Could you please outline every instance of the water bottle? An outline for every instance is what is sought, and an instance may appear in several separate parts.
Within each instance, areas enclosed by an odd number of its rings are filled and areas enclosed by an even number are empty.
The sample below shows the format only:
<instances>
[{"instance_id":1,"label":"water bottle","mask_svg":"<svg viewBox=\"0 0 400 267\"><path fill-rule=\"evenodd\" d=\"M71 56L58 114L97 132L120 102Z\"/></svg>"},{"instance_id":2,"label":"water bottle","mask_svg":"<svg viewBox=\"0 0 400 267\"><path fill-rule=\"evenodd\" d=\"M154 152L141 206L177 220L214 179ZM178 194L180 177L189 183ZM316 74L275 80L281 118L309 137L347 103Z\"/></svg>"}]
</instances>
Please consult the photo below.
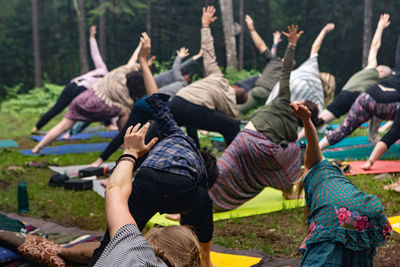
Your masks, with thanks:
<instances>
[{"instance_id":1,"label":"water bottle","mask_svg":"<svg viewBox=\"0 0 400 267\"><path fill-rule=\"evenodd\" d=\"M18 212L23 213L25 213L29 211L29 202L28 197L27 186L25 182L21 181L18 184Z\"/></svg>"}]
</instances>

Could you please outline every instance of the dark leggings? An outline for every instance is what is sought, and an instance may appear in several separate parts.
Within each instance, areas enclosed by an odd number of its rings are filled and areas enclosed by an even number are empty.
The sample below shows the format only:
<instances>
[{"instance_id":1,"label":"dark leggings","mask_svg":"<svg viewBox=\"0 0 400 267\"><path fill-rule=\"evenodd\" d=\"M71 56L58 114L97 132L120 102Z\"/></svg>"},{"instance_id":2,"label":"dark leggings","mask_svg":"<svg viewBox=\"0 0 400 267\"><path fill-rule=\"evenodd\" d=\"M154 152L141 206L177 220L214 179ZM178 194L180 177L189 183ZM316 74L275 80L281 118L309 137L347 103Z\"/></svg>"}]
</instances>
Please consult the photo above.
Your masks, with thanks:
<instances>
[{"instance_id":1,"label":"dark leggings","mask_svg":"<svg viewBox=\"0 0 400 267\"><path fill-rule=\"evenodd\" d=\"M131 194L128 202L130 212L135 220L140 231L142 231L146 224L156 212L165 213L181 213L181 224L193 227L199 241L204 243L208 242L212 239L213 229L212 201L208 194L207 188L199 185L191 178L184 176L144 167L139 170L133 181ZM108 229L99 247L95 250L89 263L89 266L93 266L96 262L110 241Z\"/></svg>"},{"instance_id":2,"label":"dark leggings","mask_svg":"<svg viewBox=\"0 0 400 267\"><path fill-rule=\"evenodd\" d=\"M63 90L54 106L46 113L43 115L37 123L36 126L37 129L40 129L45 125L54 117L61 112L71 103L74 98L87 89L88 88L86 88L82 86L78 86L75 82L71 82L67 84L67 85Z\"/></svg>"},{"instance_id":3,"label":"dark leggings","mask_svg":"<svg viewBox=\"0 0 400 267\"><path fill-rule=\"evenodd\" d=\"M169 104L170 109L173 116L178 125L187 127L187 132L190 137L194 139L198 147L200 147L199 140L197 134L197 129L199 129L218 132L222 134L227 146L231 143L240 130L240 121L233 119L221 112L212 110L202 106L194 104L178 96L176 96Z\"/></svg>"},{"instance_id":4,"label":"dark leggings","mask_svg":"<svg viewBox=\"0 0 400 267\"><path fill-rule=\"evenodd\" d=\"M376 102L381 103L391 103L400 101L400 93L396 90L390 91L386 91L382 90L379 86L379 84L375 84L367 89L366 92L367 93L372 97L374 98Z\"/></svg>"}]
</instances>

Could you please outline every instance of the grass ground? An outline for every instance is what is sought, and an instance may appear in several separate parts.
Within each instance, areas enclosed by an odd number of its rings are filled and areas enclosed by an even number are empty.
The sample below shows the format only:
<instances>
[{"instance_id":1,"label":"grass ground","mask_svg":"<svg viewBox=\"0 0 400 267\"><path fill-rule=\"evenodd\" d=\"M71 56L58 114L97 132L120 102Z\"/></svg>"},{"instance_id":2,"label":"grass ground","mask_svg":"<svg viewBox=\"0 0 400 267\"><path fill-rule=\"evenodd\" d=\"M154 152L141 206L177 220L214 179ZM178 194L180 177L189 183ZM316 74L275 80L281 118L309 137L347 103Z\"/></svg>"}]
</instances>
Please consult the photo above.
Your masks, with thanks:
<instances>
[{"instance_id":1,"label":"grass ground","mask_svg":"<svg viewBox=\"0 0 400 267\"><path fill-rule=\"evenodd\" d=\"M26 165L29 161L46 161L50 164L67 165L92 163L100 154L95 153L55 156L24 156L18 153L16 149L2 149L0 153L0 211L17 212L17 185L19 181L26 181L28 187L30 210L27 215L31 217L44 218L65 226L75 226L83 229L101 231L106 228L104 208L104 200L93 191L68 191L58 188L52 188L48 186L48 181L53 172L46 168L33 168ZM213 241L218 244L231 248L250 249L259 250L271 255L300 258L297 249L306 234L307 230L303 220L303 210L299 208L259 216L221 221L215 223L215 233ZM380 197L388 216L400 215L400 194L383 190L383 186L396 180L398 176L388 175L378 180L372 175L357 175L349 178L362 190ZM38 119L37 115L23 114L16 116L0 113L2 124L0 128L0 139L13 139L19 143L22 149L32 148L36 143L29 138L30 129ZM400 261L400 256L397 252L400 248L400 238L398 234L394 234L387 244L379 250L375 260L376 266L396 266ZM52 121L44 130L48 129L61 119L61 115ZM354 135L366 134L365 129L357 131ZM91 142L107 141L97 138L86 141ZM116 152L110 160L115 160L121 152ZM210 142L202 140L206 145L211 146ZM52 145L57 145L66 142L56 142Z\"/></svg>"}]
</instances>

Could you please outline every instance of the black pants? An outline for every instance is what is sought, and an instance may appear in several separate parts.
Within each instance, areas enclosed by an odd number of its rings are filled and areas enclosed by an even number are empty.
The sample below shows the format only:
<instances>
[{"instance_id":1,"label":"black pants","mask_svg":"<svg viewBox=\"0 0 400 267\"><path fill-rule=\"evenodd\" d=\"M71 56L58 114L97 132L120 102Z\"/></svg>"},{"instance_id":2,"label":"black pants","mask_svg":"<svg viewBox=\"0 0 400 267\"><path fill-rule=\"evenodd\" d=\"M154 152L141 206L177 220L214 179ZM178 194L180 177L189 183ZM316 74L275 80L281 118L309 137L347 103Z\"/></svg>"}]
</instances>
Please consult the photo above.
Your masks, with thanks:
<instances>
[{"instance_id":1,"label":"black pants","mask_svg":"<svg viewBox=\"0 0 400 267\"><path fill-rule=\"evenodd\" d=\"M208 242L212 239L213 231L212 201L209 196L207 188L196 184L191 178L184 176L165 172L145 167L140 169L134 179L132 186L132 192L129 199L129 209L138 226L139 230L143 229L152 216L158 212L163 213L181 213L181 224L192 226L200 242ZM95 250L88 266L93 266L96 262L110 241L108 230L107 230L99 248Z\"/></svg>"},{"instance_id":2,"label":"black pants","mask_svg":"<svg viewBox=\"0 0 400 267\"><path fill-rule=\"evenodd\" d=\"M349 91L343 90L345 91L342 91L335 97L333 101L327 108L335 117L336 118L338 118L345 114L347 114L353 104L357 98L361 93L362 92L353 91Z\"/></svg>"},{"instance_id":3,"label":"black pants","mask_svg":"<svg viewBox=\"0 0 400 267\"><path fill-rule=\"evenodd\" d=\"M231 143L240 130L240 121L233 119L221 112L212 110L202 106L194 104L178 96L176 96L169 104L170 109L173 116L178 125L187 127L187 132L190 137L194 139L198 147L200 147L199 140L197 134L197 129L219 132L223 135L227 146Z\"/></svg>"},{"instance_id":4,"label":"black pants","mask_svg":"<svg viewBox=\"0 0 400 267\"><path fill-rule=\"evenodd\" d=\"M71 103L74 98L87 89L88 88L86 88L82 86L78 86L75 82L71 82L67 84L67 85L63 90L54 106L46 113L43 115L37 123L36 126L37 129L40 129L45 125L54 117L61 112Z\"/></svg>"},{"instance_id":5,"label":"black pants","mask_svg":"<svg viewBox=\"0 0 400 267\"><path fill-rule=\"evenodd\" d=\"M400 100L400 94L397 90L389 91L385 91L380 88L378 84L375 84L367 89L366 92L376 100L376 102L381 103L388 103L399 102Z\"/></svg>"}]
</instances>

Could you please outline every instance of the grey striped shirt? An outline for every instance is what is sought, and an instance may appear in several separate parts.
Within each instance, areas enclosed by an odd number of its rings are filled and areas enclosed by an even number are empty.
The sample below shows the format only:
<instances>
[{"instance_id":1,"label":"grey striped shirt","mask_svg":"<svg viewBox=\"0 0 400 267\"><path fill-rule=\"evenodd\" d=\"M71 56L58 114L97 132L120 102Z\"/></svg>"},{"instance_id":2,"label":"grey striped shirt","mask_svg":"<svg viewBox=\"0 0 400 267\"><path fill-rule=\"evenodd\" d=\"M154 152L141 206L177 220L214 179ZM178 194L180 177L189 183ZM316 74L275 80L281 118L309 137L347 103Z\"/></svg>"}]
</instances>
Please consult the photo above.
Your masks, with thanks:
<instances>
[{"instance_id":1,"label":"grey striped shirt","mask_svg":"<svg viewBox=\"0 0 400 267\"><path fill-rule=\"evenodd\" d=\"M105 249L95 265L97 267L109 267L116 266L121 267L130 266L132 267L137 266L168 267L165 263L156 257L152 247L144 238L135 224L127 224L119 229Z\"/></svg>"}]
</instances>

